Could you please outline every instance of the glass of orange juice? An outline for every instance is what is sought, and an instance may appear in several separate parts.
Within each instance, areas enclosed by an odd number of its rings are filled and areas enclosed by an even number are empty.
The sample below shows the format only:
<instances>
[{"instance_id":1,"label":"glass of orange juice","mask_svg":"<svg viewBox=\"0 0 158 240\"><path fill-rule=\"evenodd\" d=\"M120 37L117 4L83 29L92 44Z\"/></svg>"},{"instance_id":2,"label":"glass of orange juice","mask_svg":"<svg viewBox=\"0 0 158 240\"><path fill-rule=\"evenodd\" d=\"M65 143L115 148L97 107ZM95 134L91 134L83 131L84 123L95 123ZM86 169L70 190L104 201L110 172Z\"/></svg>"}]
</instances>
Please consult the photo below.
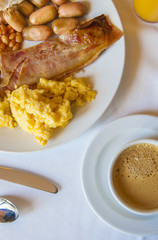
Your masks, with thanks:
<instances>
[{"instance_id":1,"label":"glass of orange juice","mask_svg":"<svg viewBox=\"0 0 158 240\"><path fill-rule=\"evenodd\" d=\"M133 0L134 7L136 12L139 17L146 21L151 22L158 22L158 0Z\"/></svg>"}]
</instances>

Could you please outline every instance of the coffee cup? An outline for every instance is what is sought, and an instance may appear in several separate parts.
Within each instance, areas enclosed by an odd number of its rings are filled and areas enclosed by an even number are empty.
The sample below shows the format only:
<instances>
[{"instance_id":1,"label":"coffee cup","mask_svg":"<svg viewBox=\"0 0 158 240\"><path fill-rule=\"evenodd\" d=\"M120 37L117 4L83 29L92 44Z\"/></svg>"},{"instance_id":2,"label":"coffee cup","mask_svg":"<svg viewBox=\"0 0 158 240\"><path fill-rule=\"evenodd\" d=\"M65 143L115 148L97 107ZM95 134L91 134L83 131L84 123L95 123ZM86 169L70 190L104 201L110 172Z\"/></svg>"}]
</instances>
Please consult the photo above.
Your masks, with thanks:
<instances>
[{"instance_id":1,"label":"coffee cup","mask_svg":"<svg viewBox=\"0 0 158 240\"><path fill-rule=\"evenodd\" d=\"M117 153L113 157L110 165L108 171L108 181L109 187L114 198L123 208L130 212L141 215L147 216L151 215L158 214L158 140L150 139L140 139L129 142L121 147Z\"/></svg>"}]
</instances>

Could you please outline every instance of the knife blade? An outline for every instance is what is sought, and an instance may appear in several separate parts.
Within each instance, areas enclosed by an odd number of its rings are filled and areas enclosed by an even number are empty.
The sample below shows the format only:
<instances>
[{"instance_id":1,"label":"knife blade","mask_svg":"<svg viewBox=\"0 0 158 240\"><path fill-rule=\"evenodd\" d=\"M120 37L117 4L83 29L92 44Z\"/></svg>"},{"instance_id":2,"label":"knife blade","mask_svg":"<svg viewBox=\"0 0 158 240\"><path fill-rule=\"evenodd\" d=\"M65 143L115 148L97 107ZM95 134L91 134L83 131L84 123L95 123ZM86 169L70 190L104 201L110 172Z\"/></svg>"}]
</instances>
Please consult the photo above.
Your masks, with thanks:
<instances>
[{"instance_id":1,"label":"knife blade","mask_svg":"<svg viewBox=\"0 0 158 240\"><path fill-rule=\"evenodd\" d=\"M33 188L45 191L52 193L57 193L58 191L57 187L46 179L35 174L29 173L22 170L13 169L13 168L4 167L0 167L0 179L4 180L18 184Z\"/></svg>"}]
</instances>

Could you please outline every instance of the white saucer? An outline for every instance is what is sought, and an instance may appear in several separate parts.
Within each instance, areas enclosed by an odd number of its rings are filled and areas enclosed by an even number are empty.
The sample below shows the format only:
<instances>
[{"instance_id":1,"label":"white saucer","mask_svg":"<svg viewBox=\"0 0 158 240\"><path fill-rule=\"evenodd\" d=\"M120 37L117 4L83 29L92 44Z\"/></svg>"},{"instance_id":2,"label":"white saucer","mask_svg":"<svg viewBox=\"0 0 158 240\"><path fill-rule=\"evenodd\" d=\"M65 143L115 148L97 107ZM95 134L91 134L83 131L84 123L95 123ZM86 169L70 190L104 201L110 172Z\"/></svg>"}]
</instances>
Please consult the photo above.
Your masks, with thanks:
<instances>
[{"instance_id":1,"label":"white saucer","mask_svg":"<svg viewBox=\"0 0 158 240\"><path fill-rule=\"evenodd\" d=\"M113 155L121 146L129 141L141 138L149 138L158 139L158 117L151 116L147 115L132 115L117 120L105 126L95 137L90 144L85 154L82 167L82 184L84 193L89 204L94 211L104 222L118 230L124 232L139 235L154 235L158 234L158 214L153 217L145 217L130 213L119 205L113 197L110 191L107 180L107 172L111 159Z\"/></svg>"}]
</instances>

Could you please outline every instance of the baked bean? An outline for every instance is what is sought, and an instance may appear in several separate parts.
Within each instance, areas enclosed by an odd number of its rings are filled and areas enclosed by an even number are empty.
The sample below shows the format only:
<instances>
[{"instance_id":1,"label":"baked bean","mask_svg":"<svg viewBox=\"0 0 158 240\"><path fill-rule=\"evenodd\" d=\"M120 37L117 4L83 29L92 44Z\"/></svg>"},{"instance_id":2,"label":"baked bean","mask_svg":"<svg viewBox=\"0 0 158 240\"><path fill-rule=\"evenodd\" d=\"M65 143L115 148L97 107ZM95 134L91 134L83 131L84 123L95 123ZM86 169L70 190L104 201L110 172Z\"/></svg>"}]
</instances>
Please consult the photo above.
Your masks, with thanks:
<instances>
[{"instance_id":1,"label":"baked bean","mask_svg":"<svg viewBox=\"0 0 158 240\"><path fill-rule=\"evenodd\" d=\"M65 3L60 6L59 7L58 11L59 17L80 17L84 15L86 11L86 8L84 4L80 2L72 2L68 3Z\"/></svg>"},{"instance_id":2,"label":"baked bean","mask_svg":"<svg viewBox=\"0 0 158 240\"><path fill-rule=\"evenodd\" d=\"M2 23L0 27L1 30L1 34L6 34L7 32L7 27Z\"/></svg>"},{"instance_id":3,"label":"baked bean","mask_svg":"<svg viewBox=\"0 0 158 240\"><path fill-rule=\"evenodd\" d=\"M1 40L5 45L8 45L9 44L9 40L8 36L4 35L2 35Z\"/></svg>"},{"instance_id":4,"label":"baked bean","mask_svg":"<svg viewBox=\"0 0 158 240\"><path fill-rule=\"evenodd\" d=\"M22 35L20 32L16 32L10 25L6 25L5 28L2 23L0 26L0 35L1 33L0 40L0 52L15 50L17 50L21 48L21 44L23 40ZM11 30L13 30L13 33L10 33ZM3 29L3 35L1 30L1 29Z\"/></svg>"},{"instance_id":5,"label":"baked bean","mask_svg":"<svg viewBox=\"0 0 158 240\"><path fill-rule=\"evenodd\" d=\"M9 34L11 34L15 32L14 29L10 29L9 32Z\"/></svg>"},{"instance_id":6,"label":"baked bean","mask_svg":"<svg viewBox=\"0 0 158 240\"><path fill-rule=\"evenodd\" d=\"M10 35L11 34L15 32L15 30L9 25L7 25L7 33L8 31Z\"/></svg>"},{"instance_id":7,"label":"baked bean","mask_svg":"<svg viewBox=\"0 0 158 240\"><path fill-rule=\"evenodd\" d=\"M13 51L18 50L22 47L21 46L19 43L15 43L15 44L12 49Z\"/></svg>"},{"instance_id":8,"label":"baked bean","mask_svg":"<svg viewBox=\"0 0 158 240\"><path fill-rule=\"evenodd\" d=\"M3 52L5 50L6 46L2 41L0 44L0 52Z\"/></svg>"},{"instance_id":9,"label":"baked bean","mask_svg":"<svg viewBox=\"0 0 158 240\"><path fill-rule=\"evenodd\" d=\"M7 25L7 29L10 29L8 30L13 29L10 25L9 25Z\"/></svg>"},{"instance_id":10,"label":"baked bean","mask_svg":"<svg viewBox=\"0 0 158 240\"><path fill-rule=\"evenodd\" d=\"M14 44L15 46L15 41L11 40L11 42L10 40L8 46L11 48L13 48Z\"/></svg>"},{"instance_id":11,"label":"baked bean","mask_svg":"<svg viewBox=\"0 0 158 240\"><path fill-rule=\"evenodd\" d=\"M9 35L9 39L11 40L15 39L16 35L16 33L13 33Z\"/></svg>"},{"instance_id":12,"label":"baked bean","mask_svg":"<svg viewBox=\"0 0 158 240\"><path fill-rule=\"evenodd\" d=\"M57 12L56 8L52 5L48 5L48 6L43 7L35 11L30 15L29 20L31 24L36 25L41 25L47 23L51 21L55 18L56 18L57 14Z\"/></svg>"},{"instance_id":13,"label":"baked bean","mask_svg":"<svg viewBox=\"0 0 158 240\"><path fill-rule=\"evenodd\" d=\"M15 41L18 43L22 43L23 37L22 39L22 34L18 32L19 33L16 33Z\"/></svg>"},{"instance_id":14,"label":"baked bean","mask_svg":"<svg viewBox=\"0 0 158 240\"><path fill-rule=\"evenodd\" d=\"M13 49L11 47L7 46L6 45L5 51L11 51Z\"/></svg>"}]
</instances>

